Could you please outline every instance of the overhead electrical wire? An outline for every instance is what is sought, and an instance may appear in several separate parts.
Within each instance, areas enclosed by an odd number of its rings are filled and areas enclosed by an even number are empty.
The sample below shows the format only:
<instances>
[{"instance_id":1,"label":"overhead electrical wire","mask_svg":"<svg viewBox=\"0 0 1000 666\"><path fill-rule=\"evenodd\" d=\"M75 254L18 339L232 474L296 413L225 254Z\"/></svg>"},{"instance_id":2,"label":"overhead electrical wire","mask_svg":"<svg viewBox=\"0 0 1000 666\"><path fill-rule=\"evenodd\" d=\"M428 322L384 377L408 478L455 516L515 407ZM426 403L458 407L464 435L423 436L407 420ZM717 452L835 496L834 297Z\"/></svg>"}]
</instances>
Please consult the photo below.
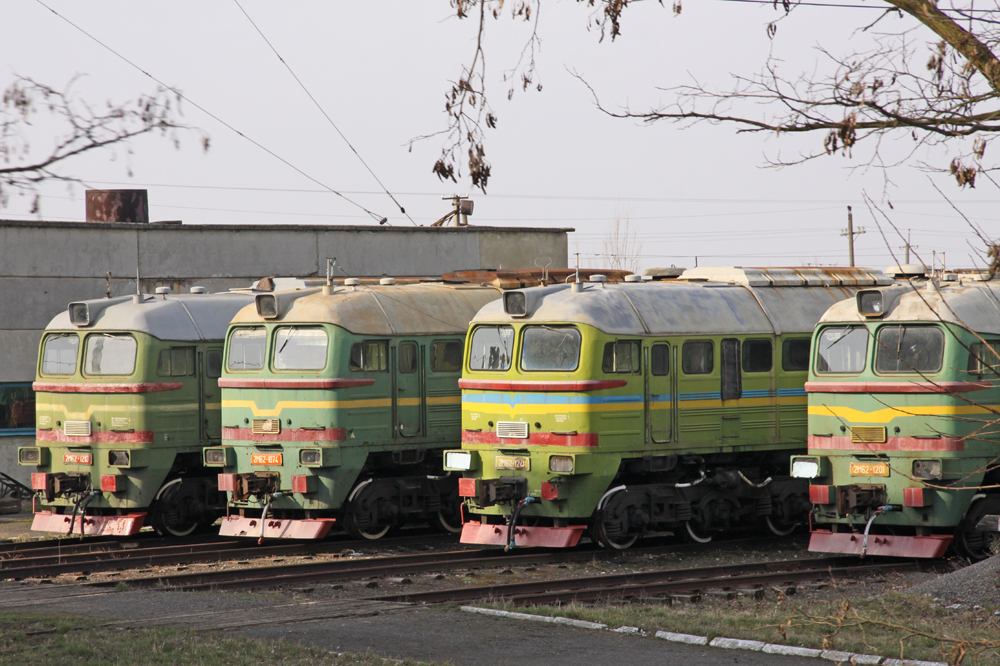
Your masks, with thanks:
<instances>
[{"instance_id":1,"label":"overhead electrical wire","mask_svg":"<svg viewBox=\"0 0 1000 666\"><path fill-rule=\"evenodd\" d=\"M407 217L415 227L417 224L382 182L323 108L262 31L241 5L239 0L233 0L237 6L279 60L285 67L316 107L351 150L387 195L399 209L401 214Z\"/></svg>"},{"instance_id":2,"label":"overhead electrical wire","mask_svg":"<svg viewBox=\"0 0 1000 666\"><path fill-rule=\"evenodd\" d=\"M174 87L170 86L143 69L115 50L40 0L36 0L37 3L132 67L190 104L229 129L316 184L362 210L374 219L382 223L386 218L371 211L359 203L352 200L340 192L315 178L276 153L258 142L186 96Z\"/></svg>"}]
</instances>

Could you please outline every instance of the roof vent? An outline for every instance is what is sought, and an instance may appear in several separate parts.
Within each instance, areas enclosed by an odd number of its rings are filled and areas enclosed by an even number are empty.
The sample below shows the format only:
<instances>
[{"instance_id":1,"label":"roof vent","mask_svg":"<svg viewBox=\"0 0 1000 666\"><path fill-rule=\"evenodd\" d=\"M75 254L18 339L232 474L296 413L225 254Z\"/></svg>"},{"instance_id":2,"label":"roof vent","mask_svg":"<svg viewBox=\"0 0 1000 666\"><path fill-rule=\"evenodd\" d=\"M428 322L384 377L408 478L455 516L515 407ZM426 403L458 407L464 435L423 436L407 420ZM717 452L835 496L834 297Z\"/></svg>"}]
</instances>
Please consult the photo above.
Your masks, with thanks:
<instances>
[{"instance_id":1,"label":"roof vent","mask_svg":"<svg viewBox=\"0 0 1000 666\"><path fill-rule=\"evenodd\" d=\"M624 276L625 282L641 282L643 278L642 279L642 275L634 274Z\"/></svg>"},{"instance_id":2,"label":"roof vent","mask_svg":"<svg viewBox=\"0 0 1000 666\"><path fill-rule=\"evenodd\" d=\"M155 294L159 295L163 295L170 294L172 290L169 286L161 286L155 288Z\"/></svg>"},{"instance_id":3,"label":"roof vent","mask_svg":"<svg viewBox=\"0 0 1000 666\"><path fill-rule=\"evenodd\" d=\"M204 286L194 286L190 288L190 293L195 294L206 294L207 290Z\"/></svg>"},{"instance_id":4,"label":"roof vent","mask_svg":"<svg viewBox=\"0 0 1000 666\"><path fill-rule=\"evenodd\" d=\"M391 277L385 277L380 279L380 285L387 286L392 286L396 284L395 278Z\"/></svg>"},{"instance_id":5,"label":"roof vent","mask_svg":"<svg viewBox=\"0 0 1000 666\"><path fill-rule=\"evenodd\" d=\"M594 274L590 276L589 281L597 283L603 283L607 281L607 276L599 274Z\"/></svg>"},{"instance_id":6,"label":"roof vent","mask_svg":"<svg viewBox=\"0 0 1000 666\"><path fill-rule=\"evenodd\" d=\"M951 273L947 273L949 274L944 274L941 279L948 282L955 281L959 280L957 274Z\"/></svg>"},{"instance_id":7,"label":"roof vent","mask_svg":"<svg viewBox=\"0 0 1000 666\"><path fill-rule=\"evenodd\" d=\"M896 279L911 278L921 278L926 277L927 267L920 264L905 264L899 265L888 266L884 272L892 277Z\"/></svg>"},{"instance_id":8,"label":"roof vent","mask_svg":"<svg viewBox=\"0 0 1000 666\"><path fill-rule=\"evenodd\" d=\"M345 286L355 287L361 284L361 280L357 278L348 278L343 281Z\"/></svg>"}]
</instances>

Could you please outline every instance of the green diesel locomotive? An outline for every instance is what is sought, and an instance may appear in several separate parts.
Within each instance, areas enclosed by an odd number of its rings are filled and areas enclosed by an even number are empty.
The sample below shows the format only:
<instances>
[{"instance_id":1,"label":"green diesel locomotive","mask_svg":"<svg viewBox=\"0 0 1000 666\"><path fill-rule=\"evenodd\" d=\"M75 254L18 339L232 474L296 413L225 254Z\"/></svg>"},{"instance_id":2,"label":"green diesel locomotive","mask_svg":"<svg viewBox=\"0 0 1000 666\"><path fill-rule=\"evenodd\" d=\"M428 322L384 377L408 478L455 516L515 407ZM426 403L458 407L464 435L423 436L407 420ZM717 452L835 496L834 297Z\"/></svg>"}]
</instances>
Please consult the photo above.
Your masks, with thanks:
<instances>
[{"instance_id":1,"label":"green diesel locomotive","mask_svg":"<svg viewBox=\"0 0 1000 666\"><path fill-rule=\"evenodd\" d=\"M857 292L855 297L833 306L823 316L815 332L808 390L809 454L792 458L792 476L810 480L812 532L809 549L822 552L940 558L952 543L961 554L976 560L1000 553L1000 440L996 426L1000 404L1000 289L993 283L951 275L948 281L918 279L909 284Z\"/></svg>"},{"instance_id":2,"label":"green diesel locomotive","mask_svg":"<svg viewBox=\"0 0 1000 666\"><path fill-rule=\"evenodd\" d=\"M222 367L223 339L230 319L254 298L249 291L213 294L195 286L191 294L171 295L169 287L159 287L154 294L75 302L49 323L39 345L36 390L36 445L18 449L18 463L36 468L30 483L36 494L32 530L66 534L133 534L147 523L165 535L185 535L216 520L226 506L215 487L215 479L202 464L201 449L221 437L219 378Z\"/></svg>"},{"instance_id":3,"label":"green diesel locomotive","mask_svg":"<svg viewBox=\"0 0 1000 666\"><path fill-rule=\"evenodd\" d=\"M229 329L222 380L222 446L205 449L204 464L218 468L218 488L228 493L229 511L220 531L224 535L263 537L322 538L338 520L357 538L377 539L406 520L427 520L448 531L460 530L456 479L442 471L441 450L459 443L460 397L457 383L461 370L464 336L470 320L481 307L501 296L498 287L470 283L434 282L401 285L387 277L376 285L362 285L358 279L343 280L345 284L257 295L255 304L240 311Z\"/></svg>"},{"instance_id":4,"label":"green diesel locomotive","mask_svg":"<svg viewBox=\"0 0 1000 666\"><path fill-rule=\"evenodd\" d=\"M586 530L605 548L626 548L644 534L677 530L694 541L707 542L714 533L759 519L776 533L788 533L808 512L807 484L788 475L788 454L806 451L806 393L810 336L823 311L861 288L892 283L886 276L863 269L775 269L703 268L686 271L675 281L605 283L596 276L589 281L511 291L479 312L469 329L462 382L462 449L445 452L445 469L462 472L458 491L465 499L464 543L565 547L575 545Z\"/></svg>"}]
</instances>

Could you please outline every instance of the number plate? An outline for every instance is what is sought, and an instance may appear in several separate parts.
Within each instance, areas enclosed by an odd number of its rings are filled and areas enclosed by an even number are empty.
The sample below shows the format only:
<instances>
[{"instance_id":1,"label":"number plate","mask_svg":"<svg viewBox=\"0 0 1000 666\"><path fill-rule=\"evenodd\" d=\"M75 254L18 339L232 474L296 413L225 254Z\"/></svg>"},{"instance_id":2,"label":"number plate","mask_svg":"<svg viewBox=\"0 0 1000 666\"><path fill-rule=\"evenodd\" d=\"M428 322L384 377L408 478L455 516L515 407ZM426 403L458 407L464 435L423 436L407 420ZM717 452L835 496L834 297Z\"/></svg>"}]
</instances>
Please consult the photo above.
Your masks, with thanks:
<instances>
[{"instance_id":1,"label":"number plate","mask_svg":"<svg viewBox=\"0 0 1000 666\"><path fill-rule=\"evenodd\" d=\"M93 457L91 453L64 453L64 463L69 464L92 465Z\"/></svg>"},{"instance_id":2,"label":"number plate","mask_svg":"<svg viewBox=\"0 0 1000 666\"><path fill-rule=\"evenodd\" d=\"M495 470L502 470L530 471L530 458L526 457L504 456L497 456L495 459Z\"/></svg>"},{"instance_id":3,"label":"number plate","mask_svg":"<svg viewBox=\"0 0 1000 666\"><path fill-rule=\"evenodd\" d=\"M282 465L282 453L256 453L251 455L251 465Z\"/></svg>"},{"instance_id":4,"label":"number plate","mask_svg":"<svg viewBox=\"0 0 1000 666\"><path fill-rule=\"evenodd\" d=\"M890 472L888 464L884 463L859 463L855 462L850 464L850 476L879 476L888 477Z\"/></svg>"}]
</instances>

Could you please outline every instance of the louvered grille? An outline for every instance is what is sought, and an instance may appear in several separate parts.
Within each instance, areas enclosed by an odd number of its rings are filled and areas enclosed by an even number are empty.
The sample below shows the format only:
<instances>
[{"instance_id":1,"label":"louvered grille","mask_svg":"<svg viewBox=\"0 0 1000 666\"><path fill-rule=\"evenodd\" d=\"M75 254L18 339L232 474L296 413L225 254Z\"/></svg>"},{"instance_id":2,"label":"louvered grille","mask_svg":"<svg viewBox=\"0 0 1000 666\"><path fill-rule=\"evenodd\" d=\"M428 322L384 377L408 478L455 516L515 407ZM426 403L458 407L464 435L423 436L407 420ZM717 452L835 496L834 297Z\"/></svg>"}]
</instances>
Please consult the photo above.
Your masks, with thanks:
<instances>
[{"instance_id":1,"label":"louvered grille","mask_svg":"<svg viewBox=\"0 0 1000 666\"><path fill-rule=\"evenodd\" d=\"M503 438L519 438L523 439L528 437L528 423L524 422L508 422L498 421L496 425L496 432L498 437Z\"/></svg>"},{"instance_id":2,"label":"louvered grille","mask_svg":"<svg viewBox=\"0 0 1000 666\"><path fill-rule=\"evenodd\" d=\"M881 426L857 426L851 428L851 443L886 443L886 428Z\"/></svg>"},{"instance_id":3,"label":"louvered grille","mask_svg":"<svg viewBox=\"0 0 1000 666\"><path fill-rule=\"evenodd\" d=\"M92 433L92 425L90 421L64 421L64 434L67 436L80 436L89 437Z\"/></svg>"},{"instance_id":4,"label":"louvered grille","mask_svg":"<svg viewBox=\"0 0 1000 666\"><path fill-rule=\"evenodd\" d=\"M279 434L281 429L280 419L254 419L252 426L252 432L255 434Z\"/></svg>"}]
</instances>

